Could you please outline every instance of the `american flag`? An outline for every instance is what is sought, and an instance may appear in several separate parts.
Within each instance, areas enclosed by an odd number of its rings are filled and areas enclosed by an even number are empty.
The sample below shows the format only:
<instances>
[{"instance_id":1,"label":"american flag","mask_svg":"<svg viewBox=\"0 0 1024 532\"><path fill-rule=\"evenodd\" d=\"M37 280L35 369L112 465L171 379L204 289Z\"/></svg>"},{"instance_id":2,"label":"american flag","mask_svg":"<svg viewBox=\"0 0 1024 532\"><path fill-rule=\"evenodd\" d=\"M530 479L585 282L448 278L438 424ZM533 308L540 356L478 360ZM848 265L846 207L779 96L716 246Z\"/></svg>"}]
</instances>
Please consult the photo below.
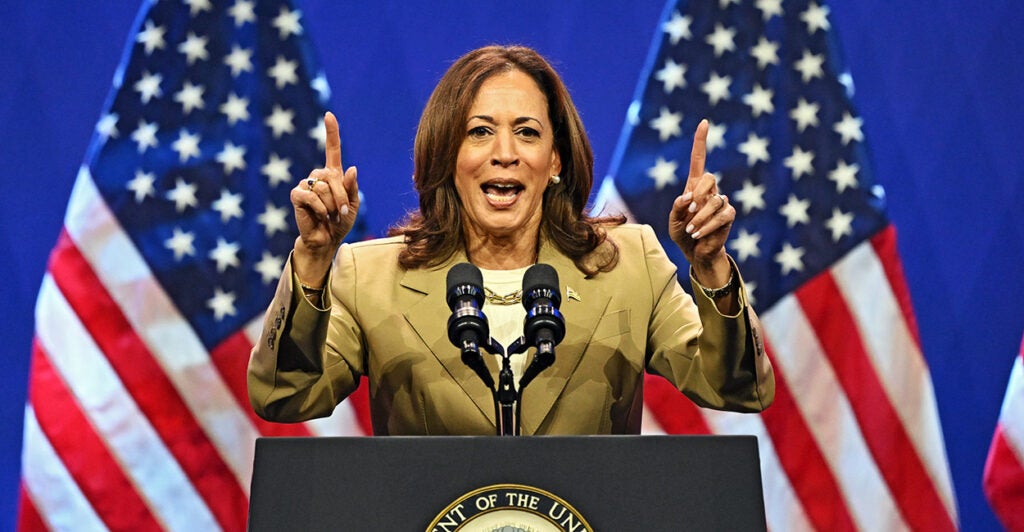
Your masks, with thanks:
<instances>
[{"instance_id":1,"label":"american flag","mask_svg":"<svg viewBox=\"0 0 1024 532\"><path fill-rule=\"evenodd\" d=\"M1009 381L985 466L983 480L984 491L989 502L1004 527L1011 531L1024 531L1024 339L1022 339L1020 350L1013 363Z\"/></svg>"},{"instance_id":2,"label":"american flag","mask_svg":"<svg viewBox=\"0 0 1024 532\"><path fill-rule=\"evenodd\" d=\"M764 323L777 382L776 403L760 416L698 410L660 379L648 378L645 432L753 434L759 438L768 526L775 530L950 530L958 527L957 509L932 386L896 248L895 232L885 214L885 193L872 174L862 122L852 104L853 82L842 64L826 4L804 0L671 1L665 8L612 164L595 204L607 211L620 210L660 231L664 246L680 265L686 261L665 233L671 203L685 184L693 133L701 118L709 118L708 164L738 212L726 248L739 264L752 300Z\"/></svg>"},{"instance_id":3,"label":"american flag","mask_svg":"<svg viewBox=\"0 0 1024 532\"><path fill-rule=\"evenodd\" d=\"M342 435L365 432L352 408L341 408L333 418L299 425L276 425L257 420L248 403L244 376L249 352L296 234L288 193L296 181L324 162L322 120L330 89L308 42L301 12L287 1L164 0L144 2L70 199L63 228L55 246L38 297L28 403L26 407L19 528L23 530L244 530L255 440L259 436ZM361 227L349 237L361 238Z\"/></svg>"}]
</instances>

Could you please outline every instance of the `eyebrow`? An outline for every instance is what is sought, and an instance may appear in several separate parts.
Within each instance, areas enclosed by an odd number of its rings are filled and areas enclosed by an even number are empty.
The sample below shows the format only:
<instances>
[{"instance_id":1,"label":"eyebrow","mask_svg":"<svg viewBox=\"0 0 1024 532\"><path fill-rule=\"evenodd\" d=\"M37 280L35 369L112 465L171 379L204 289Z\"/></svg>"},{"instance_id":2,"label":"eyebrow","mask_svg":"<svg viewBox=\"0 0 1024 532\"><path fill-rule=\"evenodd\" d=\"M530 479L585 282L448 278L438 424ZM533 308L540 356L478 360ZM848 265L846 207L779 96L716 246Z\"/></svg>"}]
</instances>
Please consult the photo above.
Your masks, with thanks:
<instances>
[{"instance_id":1,"label":"eyebrow","mask_svg":"<svg viewBox=\"0 0 1024 532\"><path fill-rule=\"evenodd\" d=\"M543 127L543 123L539 119L532 117L526 116L518 117L513 121L513 125L519 125L531 121L536 122L539 126ZM469 117L469 120L476 119L480 119L493 124L497 122L495 120L492 116L486 115L474 115Z\"/></svg>"}]
</instances>

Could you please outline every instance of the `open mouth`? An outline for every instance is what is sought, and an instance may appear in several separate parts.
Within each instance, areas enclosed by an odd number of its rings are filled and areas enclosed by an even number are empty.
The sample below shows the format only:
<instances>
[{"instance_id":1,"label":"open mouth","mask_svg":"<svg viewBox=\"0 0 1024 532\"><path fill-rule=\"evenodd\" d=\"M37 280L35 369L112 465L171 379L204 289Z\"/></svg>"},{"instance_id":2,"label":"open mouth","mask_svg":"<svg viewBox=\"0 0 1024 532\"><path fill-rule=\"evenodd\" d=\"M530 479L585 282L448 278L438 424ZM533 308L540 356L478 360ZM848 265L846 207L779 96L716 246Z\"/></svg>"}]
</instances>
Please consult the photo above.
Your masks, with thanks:
<instances>
[{"instance_id":1,"label":"open mouth","mask_svg":"<svg viewBox=\"0 0 1024 532\"><path fill-rule=\"evenodd\" d=\"M519 194L523 191L525 187L518 183L510 181L492 181L483 184L481 188L491 204L497 206L508 206L515 202Z\"/></svg>"}]
</instances>

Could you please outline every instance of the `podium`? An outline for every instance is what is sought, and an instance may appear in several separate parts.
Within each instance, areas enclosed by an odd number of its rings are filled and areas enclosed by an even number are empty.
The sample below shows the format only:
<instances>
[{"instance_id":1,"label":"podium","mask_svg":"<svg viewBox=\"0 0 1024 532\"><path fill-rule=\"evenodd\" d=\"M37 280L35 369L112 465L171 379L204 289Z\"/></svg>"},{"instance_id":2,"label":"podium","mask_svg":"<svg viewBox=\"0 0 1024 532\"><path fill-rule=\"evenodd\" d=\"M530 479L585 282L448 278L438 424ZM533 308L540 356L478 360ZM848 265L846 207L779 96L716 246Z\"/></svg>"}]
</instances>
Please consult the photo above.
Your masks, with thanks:
<instances>
[{"instance_id":1,"label":"podium","mask_svg":"<svg viewBox=\"0 0 1024 532\"><path fill-rule=\"evenodd\" d=\"M257 441L250 502L249 530L310 530L395 531L550 530L597 531L766 530L766 523L756 438L750 436L558 436L502 438L488 437L261 438Z\"/></svg>"}]
</instances>

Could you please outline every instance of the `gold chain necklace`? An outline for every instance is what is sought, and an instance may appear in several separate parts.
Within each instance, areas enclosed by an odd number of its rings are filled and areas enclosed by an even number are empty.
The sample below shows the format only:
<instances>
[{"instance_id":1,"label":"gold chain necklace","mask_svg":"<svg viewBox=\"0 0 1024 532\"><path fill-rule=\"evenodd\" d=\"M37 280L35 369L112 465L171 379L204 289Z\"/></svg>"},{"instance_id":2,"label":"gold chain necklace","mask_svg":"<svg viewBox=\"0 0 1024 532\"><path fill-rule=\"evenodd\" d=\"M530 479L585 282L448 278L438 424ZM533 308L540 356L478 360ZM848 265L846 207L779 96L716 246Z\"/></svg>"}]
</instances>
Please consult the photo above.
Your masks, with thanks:
<instances>
[{"instance_id":1,"label":"gold chain necklace","mask_svg":"<svg viewBox=\"0 0 1024 532\"><path fill-rule=\"evenodd\" d=\"M522 299L522 290L520 289L505 295L499 295L493 292L490 288L484 287L484 292L487 302L498 305L512 305L521 303Z\"/></svg>"}]
</instances>

